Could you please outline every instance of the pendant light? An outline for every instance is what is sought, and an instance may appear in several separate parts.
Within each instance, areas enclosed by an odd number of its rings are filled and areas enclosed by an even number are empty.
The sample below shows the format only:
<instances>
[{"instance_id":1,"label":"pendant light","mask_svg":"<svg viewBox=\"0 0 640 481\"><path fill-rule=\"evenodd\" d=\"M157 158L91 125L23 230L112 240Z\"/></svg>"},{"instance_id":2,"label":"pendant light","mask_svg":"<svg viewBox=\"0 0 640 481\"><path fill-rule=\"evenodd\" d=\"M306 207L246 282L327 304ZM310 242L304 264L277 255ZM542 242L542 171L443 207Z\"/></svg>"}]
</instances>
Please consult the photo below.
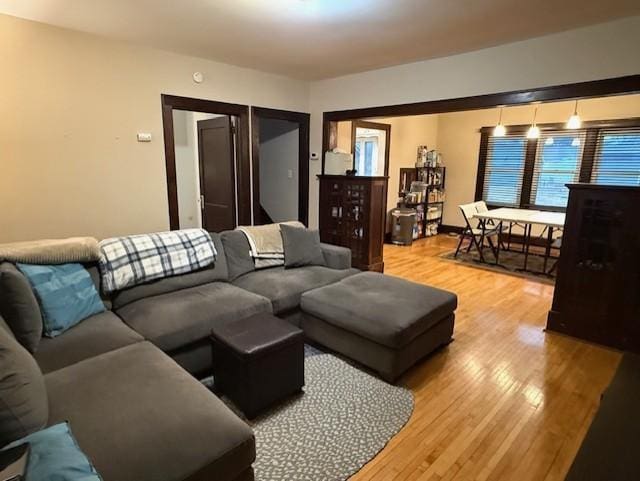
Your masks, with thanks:
<instances>
[{"instance_id":1,"label":"pendant light","mask_svg":"<svg viewBox=\"0 0 640 481\"><path fill-rule=\"evenodd\" d=\"M540 129L536 124L536 119L538 107L536 105L534 112L533 121L531 127L528 129L527 134L527 138L530 139L536 139L540 137Z\"/></svg>"},{"instance_id":2,"label":"pendant light","mask_svg":"<svg viewBox=\"0 0 640 481\"><path fill-rule=\"evenodd\" d=\"M494 127L493 134L494 137L504 137L506 134L506 129L504 125L502 123L502 115L503 107L500 107L498 124Z\"/></svg>"},{"instance_id":3,"label":"pendant light","mask_svg":"<svg viewBox=\"0 0 640 481\"><path fill-rule=\"evenodd\" d=\"M575 103L574 111L573 115L571 115L566 125L567 130L568 129L578 129L581 127L582 123L579 115L578 114L577 108L578 104L578 100L576 100Z\"/></svg>"}]
</instances>

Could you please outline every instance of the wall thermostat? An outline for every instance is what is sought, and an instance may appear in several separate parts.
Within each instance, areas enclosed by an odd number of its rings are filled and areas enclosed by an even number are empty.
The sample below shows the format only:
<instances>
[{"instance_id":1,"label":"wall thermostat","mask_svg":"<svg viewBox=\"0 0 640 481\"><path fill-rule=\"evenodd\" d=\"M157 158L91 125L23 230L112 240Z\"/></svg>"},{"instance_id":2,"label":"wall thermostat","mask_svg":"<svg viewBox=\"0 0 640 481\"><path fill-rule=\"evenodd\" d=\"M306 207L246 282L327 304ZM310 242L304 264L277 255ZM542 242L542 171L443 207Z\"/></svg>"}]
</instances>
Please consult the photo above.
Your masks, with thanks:
<instances>
[{"instance_id":1,"label":"wall thermostat","mask_svg":"<svg viewBox=\"0 0 640 481\"><path fill-rule=\"evenodd\" d=\"M204 77L202 73L200 72L194 72L193 75L193 79L195 83L202 83L204 79Z\"/></svg>"},{"instance_id":2,"label":"wall thermostat","mask_svg":"<svg viewBox=\"0 0 640 481\"><path fill-rule=\"evenodd\" d=\"M137 136L137 141L140 142L151 142L152 138L152 134L150 133L138 133Z\"/></svg>"},{"instance_id":3,"label":"wall thermostat","mask_svg":"<svg viewBox=\"0 0 640 481\"><path fill-rule=\"evenodd\" d=\"M318 160L319 157L317 152L311 152L310 155L310 159L313 160Z\"/></svg>"}]
</instances>

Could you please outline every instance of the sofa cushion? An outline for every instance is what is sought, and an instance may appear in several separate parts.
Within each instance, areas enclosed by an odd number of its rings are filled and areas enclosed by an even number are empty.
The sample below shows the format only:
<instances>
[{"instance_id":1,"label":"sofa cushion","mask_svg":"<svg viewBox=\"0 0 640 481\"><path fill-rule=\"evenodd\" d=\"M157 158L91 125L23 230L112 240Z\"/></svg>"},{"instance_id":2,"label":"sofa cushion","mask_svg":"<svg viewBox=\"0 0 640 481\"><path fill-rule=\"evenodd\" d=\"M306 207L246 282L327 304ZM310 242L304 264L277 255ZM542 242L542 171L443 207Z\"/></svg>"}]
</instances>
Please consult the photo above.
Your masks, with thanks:
<instances>
[{"instance_id":1,"label":"sofa cushion","mask_svg":"<svg viewBox=\"0 0 640 481\"><path fill-rule=\"evenodd\" d=\"M268 299L226 283L216 282L142 299L126 305L116 310L117 314L131 327L164 351L171 351L208 337L213 325L222 320L243 318L259 312L271 312L271 306Z\"/></svg>"},{"instance_id":2,"label":"sofa cushion","mask_svg":"<svg viewBox=\"0 0 640 481\"><path fill-rule=\"evenodd\" d=\"M272 302L274 314L278 314L299 307L300 297L306 291L337 282L358 272L354 269L336 270L321 266L306 266L292 269L281 267L271 268L248 273L234 281L234 285L268 298Z\"/></svg>"},{"instance_id":3,"label":"sofa cushion","mask_svg":"<svg viewBox=\"0 0 640 481\"><path fill-rule=\"evenodd\" d=\"M229 280L232 281L242 275L255 270L255 264L253 259L250 254L250 246L246 236L243 232L235 230L233 231L225 231L221 233L221 238L226 256L229 276Z\"/></svg>"},{"instance_id":4,"label":"sofa cushion","mask_svg":"<svg viewBox=\"0 0 640 481\"><path fill-rule=\"evenodd\" d=\"M325 261L321 246L320 239L318 230L314 230L285 224L281 224L280 228L283 241L283 246L285 258L284 264L286 268L306 266L309 265L325 265Z\"/></svg>"},{"instance_id":5,"label":"sofa cushion","mask_svg":"<svg viewBox=\"0 0 640 481\"><path fill-rule=\"evenodd\" d=\"M143 337L129 327L111 311L107 311L86 319L56 338L43 338L38 349L34 356L43 372L47 373L95 356L135 343L143 341Z\"/></svg>"},{"instance_id":6,"label":"sofa cushion","mask_svg":"<svg viewBox=\"0 0 640 481\"><path fill-rule=\"evenodd\" d=\"M5 262L0 265L0 313L10 327L18 341L30 352L35 352L42 336L43 322L39 305L27 278L11 263Z\"/></svg>"},{"instance_id":7,"label":"sofa cushion","mask_svg":"<svg viewBox=\"0 0 640 481\"><path fill-rule=\"evenodd\" d=\"M22 438L42 428L46 425L48 417L48 399L43 376L36 362L28 351L6 330L0 328L0 446L4 445Z\"/></svg>"},{"instance_id":8,"label":"sofa cushion","mask_svg":"<svg viewBox=\"0 0 640 481\"><path fill-rule=\"evenodd\" d=\"M219 233L212 233L211 237L217 252L215 263L211 266L205 268L194 272L170 277L140 285L131 287L114 293L113 298L113 307L118 308L140 299L196 286L216 281L228 281L228 276L227 261L220 237Z\"/></svg>"},{"instance_id":9,"label":"sofa cushion","mask_svg":"<svg viewBox=\"0 0 640 481\"><path fill-rule=\"evenodd\" d=\"M56 337L88 317L105 311L105 307L88 272L82 264L73 263L58 265L43 265L17 264L18 268L28 279L36 295L41 310L43 321L43 335L50 337Z\"/></svg>"},{"instance_id":10,"label":"sofa cushion","mask_svg":"<svg viewBox=\"0 0 640 481\"><path fill-rule=\"evenodd\" d=\"M183 481L197 474L200 479L230 480L246 470L255 459L255 445L252 430L204 386L148 341L126 347L95 357L45 376L51 406L50 424L68 420L80 445L105 481L135 480L140 481Z\"/></svg>"},{"instance_id":11,"label":"sofa cushion","mask_svg":"<svg viewBox=\"0 0 640 481\"><path fill-rule=\"evenodd\" d=\"M383 345L393 348L403 347L428 329L454 312L457 306L457 296L453 293L391 276L373 272L363 272L345 279L337 283L305 293L301 300L301 310L336 326Z\"/></svg>"},{"instance_id":12,"label":"sofa cushion","mask_svg":"<svg viewBox=\"0 0 640 481\"><path fill-rule=\"evenodd\" d=\"M99 294L102 301L106 309L110 310L112 306L111 296L103 291L101 283L102 283L101 277L98 265L97 263L85 263L83 265L89 274L94 285Z\"/></svg>"},{"instance_id":13,"label":"sofa cushion","mask_svg":"<svg viewBox=\"0 0 640 481\"><path fill-rule=\"evenodd\" d=\"M9 449L28 443L30 448L25 476L26 479L32 480L81 481L102 481L92 464L81 450L69 427L68 423L64 422L33 433L4 448Z\"/></svg>"}]
</instances>

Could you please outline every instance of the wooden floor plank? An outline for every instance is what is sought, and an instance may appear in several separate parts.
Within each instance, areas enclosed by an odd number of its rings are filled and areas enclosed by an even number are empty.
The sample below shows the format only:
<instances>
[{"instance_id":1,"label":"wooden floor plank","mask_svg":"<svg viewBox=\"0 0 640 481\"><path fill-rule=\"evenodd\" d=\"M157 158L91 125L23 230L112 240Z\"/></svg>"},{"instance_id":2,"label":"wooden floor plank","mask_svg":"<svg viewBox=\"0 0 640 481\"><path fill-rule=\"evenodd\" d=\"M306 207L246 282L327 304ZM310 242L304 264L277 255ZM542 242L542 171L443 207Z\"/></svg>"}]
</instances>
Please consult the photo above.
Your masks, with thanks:
<instances>
[{"instance_id":1,"label":"wooden floor plank","mask_svg":"<svg viewBox=\"0 0 640 481\"><path fill-rule=\"evenodd\" d=\"M563 479L595 412L600 395L609 382L620 360L619 352L556 334L543 332L553 293L553 286L528 279L471 267L440 259L439 255L455 248L455 239L440 235L416 242L410 247L385 245L385 272L421 283L453 291L459 298L453 342L411 369L399 382L414 392L416 409L408 423L375 458L353 477L352 481L457 481L530 480L559 481Z\"/></svg>"}]
</instances>

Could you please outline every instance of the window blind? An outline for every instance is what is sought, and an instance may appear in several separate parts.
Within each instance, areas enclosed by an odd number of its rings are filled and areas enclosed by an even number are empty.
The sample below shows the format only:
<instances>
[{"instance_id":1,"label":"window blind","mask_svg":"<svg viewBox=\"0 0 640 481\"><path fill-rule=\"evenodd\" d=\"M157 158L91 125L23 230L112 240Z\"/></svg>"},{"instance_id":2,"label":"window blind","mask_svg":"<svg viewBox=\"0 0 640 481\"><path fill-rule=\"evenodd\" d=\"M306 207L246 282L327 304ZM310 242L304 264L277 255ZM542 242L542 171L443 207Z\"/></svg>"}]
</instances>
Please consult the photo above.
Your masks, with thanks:
<instances>
[{"instance_id":1,"label":"window blind","mask_svg":"<svg viewBox=\"0 0 640 481\"><path fill-rule=\"evenodd\" d=\"M520 205L520 199L526 153L527 140L524 135L508 135L504 137L488 137L483 192L483 200L491 205L516 206Z\"/></svg>"},{"instance_id":2,"label":"window blind","mask_svg":"<svg viewBox=\"0 0 640 481\"><path fill-rule=\"evenodd\" d=\"M578 182L579 178L586 137L586 130L574 130L565 132L553 131L543 132L537 142L537 146L531 186L530 204L539 207L566 207L568 200L569 191L565 184Z\"/></svg>"},{"instance_id":3,"label":"window blind","mask_svg":"<svg viewBox=\"0 0 640 481\"><path fill-rule=\"evenodd\" d=\"M599 132L591 178L591 183L601 184L639 186L640 182L640 127L626 128L604 129Z\"/></svg>"}]
</instances>

